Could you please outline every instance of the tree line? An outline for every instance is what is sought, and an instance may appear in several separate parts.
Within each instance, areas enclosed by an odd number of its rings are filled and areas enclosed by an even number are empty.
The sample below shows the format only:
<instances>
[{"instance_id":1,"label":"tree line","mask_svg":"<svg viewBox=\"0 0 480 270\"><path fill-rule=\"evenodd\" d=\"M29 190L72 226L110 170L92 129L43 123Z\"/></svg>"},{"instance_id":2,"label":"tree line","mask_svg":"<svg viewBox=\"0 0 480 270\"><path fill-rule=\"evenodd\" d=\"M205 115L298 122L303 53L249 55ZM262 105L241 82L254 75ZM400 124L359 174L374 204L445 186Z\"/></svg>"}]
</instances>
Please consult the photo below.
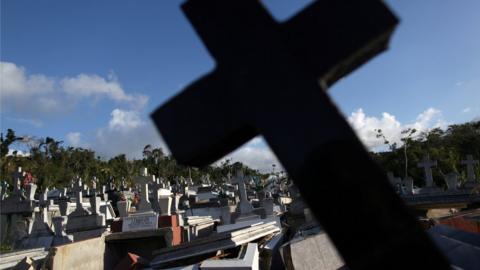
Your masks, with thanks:
<instances>
[{"instance_id":1,"label":"tree line","mask_svg":"<svg viewBox=\"0 0 480 270\"><path fill-rule=\"evenodd\" d=\"M263 178L267 175L246 166L240 162L234 162L228 159L217 166L212 165L201 168L188 167L178 164L172 156L164 153L163 149L145 145L142 158L130 160L123 154L107 159L100 158L93 150L77 147L65 146L62 142L50 137L43 138L36 144L28 146L28 156L20 156L14 151L9 155L9 149L16 144L23 144L24 137L16 136L14 130L8 129L5 136L2 132L0 139L0 180L9 182L12 186L10 175L20 166L26 171L32 173L40 190L46 188L67 186L74 177L78 176L88 183L96 176L101 185L111 180L118 186L124 178L128 184L137 175L142 167L147 167L150 174L160 176L170 181L179 176L187 177L191 176L194 182L198 182L202 176L209 175L211 180L219 182L229 173L234 174L237 168L243 169L246 174ZM383 140L387 147L387 151L371 152L373 159L386 171L391 171L397 176L404 177L409 174L414 180L416 185L420 186L424 185L423 169L416 166L427 153L434 160L438 160L438 167L433 170L434 178L438 185L443 186L442 173L457 172L465 179L466 175L465 166L460 163L468 155L473 155L475 159L480 159L480 121L451 125L447 129L436 128L425 132L409 129L402 131L402 145L390 142L381 130L376 130L378 138ZM476 166L475 172L480 179L480 166Z\"/></svg>"},{"instance_id":2,"label":"tree line","mask_svg":"<svg viewBox=\"0 0 480 270\"><path fill-rule=\"evenodd\" d=\"M74 177L79 176L89 185L95 176L101 185L111 181L118 187L124 179L127 184L131 184L132 178L138 175L141 168L146 167L149 173L171 181L176 177L191 177L195 183L200 181L201 177L209 174L211 182L220 181L229 173L234 174L237 169L243 169L247 175L264 177L265 175L239 162L234 162L229 159L224 160L217 166L212 165L201 168L188 167L178 164L172 156L165 154L162 148L156 148L146 144L143 150L143 156L139 159L128 159L124 153L108 159L103 159L95 154L95 150L78 147L65 146L62 142L50 137L39 139L37 144L30 145L25 144L24 137L16 135L14 130L8 129L5 134L1 133L0 142L0 180L8 182L12 186L11 174L20 166L23 170L31 173L35 179L40 191L47 188L68 186ZM22 143L28 150L28 155L19 155L16 150L9 154L9 149Z\"/></svg>"},{"instance_id":3,"label":"tree line","mask_svg":"<svg viewBox=\"0 0 480 270\"><path fill-rule=\"evenodd\" d=\"M381 130L376 130L378 139L383 139L388 151L378 152L371 152L372 157L383 167L385 171L391 171L397 176L403 177L407 174L414 179L414 183L418 186L424 185L424 181L423 168L418 168L417 165L427 154L433 160L437 160L437 166L433 171L433 175L436 185L445 186L442 175L451 172L457 172L464 180L466 177L466 167L460 163L469 155L473 155L474 159L480 160L480 121L475 121L462 124L449 125L446 129L437 128L424 132L419 132L414 129L407 129L402 132L402 146L392 142L385 136ZM475 166L475 172L478 178L480 178L480 166Z\"/></svg>"}]
</instances>

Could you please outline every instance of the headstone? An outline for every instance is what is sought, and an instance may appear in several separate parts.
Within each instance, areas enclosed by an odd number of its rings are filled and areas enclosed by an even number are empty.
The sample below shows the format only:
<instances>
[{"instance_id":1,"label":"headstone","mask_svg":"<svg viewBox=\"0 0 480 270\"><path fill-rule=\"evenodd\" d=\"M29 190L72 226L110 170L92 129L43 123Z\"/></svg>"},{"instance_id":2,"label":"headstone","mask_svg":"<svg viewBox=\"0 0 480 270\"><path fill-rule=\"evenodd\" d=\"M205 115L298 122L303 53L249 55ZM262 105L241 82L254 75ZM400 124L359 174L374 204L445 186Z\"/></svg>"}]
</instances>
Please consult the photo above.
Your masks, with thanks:
<instances>
[{"instance_id":1,"label":"headstone","mask_svg":"<svg viewBox=\"0 0 480 270\"><path fill-rule=\"evenodd\" d=\"M158 228L158 215L152 212L150 213L144 213L135 215L131 215L127 217L122 218L122 232L132 231L153 230Z\"/></svg>"},{"instance_id":2,"label":"headstone","mask_svg":"<svg viewBox=\"0 0 480 270\"><path fill-rule=\"evenodd\" d=\"M47 187L41 195L40 195L39 199L39 203L42 207L46 207L49 203L48 198L48 194L49 190Z\"/></svg>"},{"instance_id":3,"label":"headstone","mask_svg":"<svg viewBox=\"0 0 480 270\"><path fill-rule=\"evenodd\" d=\"M150 212L152 211L152 206L149 200L149 196L148 185L156 178L153 176L148 176L148 172L147 168L142 168L141 173L140 171L141 176L134 177L134 182L141 187L140 200L139 205L138 203L137 213Z\"/></svg>"},{"instance_id":4,"label":"headstone","mask_svg":"<svg viewBox=\"0 0 480 270\"><path fill-rule=\"evenodd\" d=\"M246 186L245 184L248 178L244 176L242 171L237 169L237 173L235 177L232 182L233 184L237 184L238 186L238 190L240 199L239 206L239 212L242 214L248 214L252 212L253 208L247 198Z\"/></svg>"},{"instance_id":5,"label":"headstone","mask_svg":"<svg viewBox=\"0 0 480 270\"><path fill-rule=\"evenodd\" d=\"M451 172L445 175L444 176L448 191L456 191L457 189L458 181L458 177L459 177L458 173L454 172Z\"/></svg>"},{"instance_id":6,"label":"headstone","mask_svg":"<svg viewBox=\"0 0 480 270\"><path fill-rule=\"evenodd\" d=\"M160 184L160 180L158 178L148 184L151 186L152 200L149 200L151 204L151 208L156 212L159 213L161 212L159 200L159 191L162 187L163 189L163 184Z\"/></svg>"},{"instance_id":7,"label":"headstone","mask_svg":"<svg viewBox=\"0 0 480 270\"><path fill-rule=\"evenodd\" d=\"M172 199L172 195L169 189L161 189L159 195L158 202L159 200L160 211L160 215L163 216L167 216L171 215Z\"/></svg>"},{"instance_id":8,"label":"headstone","mask_svg":"<svg viewBox=\"0 0 480 270\"><path fill-rule=\"evenodd\" d=\"M71 213L70 212L69 217L78 216L85 216L90 215L90 212L85 209L82 202L83 202L83 187L81 178L77 177L76 180L74 188L73 186L73 191L75 195L76 202L76 206L75 210Z\"/></svg>"},{"instance_id":9,"label":"headstone","mask_svg":"<svg viewBox=\"0 0 480 270\"><path fill-rule=\"evenodd\" d=\"M90 204L91 214L96 215L101 214L100 210L101 202L101 198L100 198L96 196L92 196L91 198L90 196Z\"/></svg>"},{"instance_id":10,"label":"headstone","mask_svg":"<svg viewBox=\"0 0 480 270\"><path fill-rule=\"evenodd\" d=\"M265 212L267 216L273 215L274 201L274 199L270 197L265 197L261 202L261 207L265 209Z\"/></svg>"},{"instance_id":11,"label":"headstone","mask_svg":"<svg viewBox=\"0 0 480 270\"><path fill-rule=\"evenodd\" d=\"M41 205L38 212L34 212L34 219L31 228L29 228L29 232L28 236L20 240L15 246L16 249L24 249L41 248L39 247L47 248L51 246L53 239L53 233L52 229L48 226L48 214L46 205Z\"/></svg>"},{"instance_id":12,"label":"headstone","mask_svg":"<svg viewBox=\"0 0 480 270\"><path fill-rule=\"evenodd\" d=\"M35 205L34 195L37 187L34 183L29 183L26 187L26 192L24 195L21 188L21 181L23 173L20 166L17 171L13 173L13 180L14 188L13 192L0 203L0 212L3 214L23 214L26 216L31 216L32 212L34 211Z\"/></svg>"},{"instance_id":13,"label":"headstone","mask_svg":"<svg viewBox=\"0 0 480 270\"><path fill-rule=\"evenodd\" d=\"M48 215L47 208L43 206L39 208L39 211L34 213L35 217L30 235L34 237L39 236L48 236L53 234L53 232L49 226L48 223Z\"/></svg>"},{"instance_id":14,"label":"headstone","mask_svg":"<svg viewBox=\"0 0 480 270\"><path fill-rule=\"evenodd\" d=\"M98 201L96 196L94 196L91 202L94 205L91 205L91 212L84 208L83 203L82 205L83 196L82 194L84 190L80 178L76 178L76 183L74 187L74 191L76 199L76 207L74 211L69 214L66 226L66 232L69 234L73 234L75 239L75 237L79 237L79 239L84 239L94 237L101 235L105 229L106 223L104 215L99 212L98 207Z\"/></svg>"},{"instance_id":15,"label":"headstone","mask_svg":"<svg viewBox=\"0 0 480 270\"><path fill-rule=\"evenodd\" d=\"M54 236L52 244L52 246L57 246L70 243L73 242L73 236L69 235L65 232L65 228L67 217L63 216L55 216L57 217L52 217L52 221L54 229Z\"/></svg>"},{"instance_id":16,"label":"headstone","mask_svg":"<svg viewBox=\"0 0 480 270\"><path fill-rule=\"evenodd\" d=\"M261 218L257 215L253 214L253 207L249 201L248 200L246 188L246 182L247 182L249 178L244 176L242 171L241 170L237 170L235 178L232 180L232 184L237 184L238 186L238 191L240 199L240 201L237 205L237 209L236 211L240 214L238 218L236 218L235 222L239 222Z\"/></svg>"},{"instance_id":17,"label":"headstone","mask_svg":"<svg viewBox=\"0 0 480 270\"><path fill-rule=\"evenodd\" d=\"M66 198L67 196L67 188L65 187L63 188L61 188L60 191L60 196L58 197L62 198Z\"/></svg>"},{"instance_id":18,"label":"headstone","mask_svg":"<svg viewBox=\"0 0 480 270\"><path fill-rule=\"evenodd\" d=\"M179 212L180 208L179 209L180 202L180 198L183 196L180 194L174 194L172 199L171 208L171 212L175 214Z\"/></svg>"},{"instance_id":19,"label":"headstone","mask_svg":"<svg viewBox=\"0 0 480 270\"><path fill-rule=\"evenodd\" d=\"M277 23L257 0L233 1L202 1L188 0L183 5L183 9L218 64L216 68L155 111L152 117L178 163L190 166L205 166L219 159L261 133L284 167L297 184L303 196L320 222L326 229L350 268L367 269L409 268L414 261L418 267L447 269L450 265L433 244L399 197L395 195L382 171L372 160L341 113L332 103L325 90L332 84L386 48L397 21L382 1L340 1L334 0L316 1L285 22ZM351 231L352 214L357 219L367 219L369 224L355 224L362 229ZM195 136L191 136L191 130L202 130ZM331 194L339 190L343 192L342 197ZM322 171L322 179L318 179L318 170ZM352 212L351 205L358 205ZM414 247L405 251L404 246Z\"/></svg>"},{"instance_id":20,"label":"headstone","mask_svg":"<svg viewBox=\"0 0 480 270\"><path fill-rule=\"evenodd\" d=\"M29 183L26 188L26 199L33 202L35 200L34 196L37 189L37 185L33 183Z\"/></svg>"},{"instance_id":21,"label":"headstone","mask_svg":"<svg viewBox=\"0 0 480 270\"><path fill-rule=\"evenodd\" d=\"M479 162L478 160L474 160L472 155L467 155L467 159L466 160L462 160L461 163L462 165L466 165L467 169L467 180L464 186L468 188L474 187L477 183L476 182L476 177L474 169L474 166L479 164Z\"/></svg>"},{"instance_id":22,"label":"headstone","mask_svg":"<svg viewBox=\"0 0 480 270\"><path fill-rule=\"evenodd\" d=\"M405 190L406 194L411 195L412 195L414 191L413 186L413 179L411 177L407 176L403 181L404 181Z\"/></svg>"},{"instance_id":23,"label":"headstone","mask_svg":"<svg viewBox=\"0 0 480 270\"><path fill-rule=\"evenodd\" d=\"M64 199L65 200L60 200L58 203L60 215L63 216L67 216L69 214L68 211L70 207L70 202L68 200Z\"/></svg>"},{"instance_id":24,"label":"headstone","mask_svg":"<svg viewBox=\"0 0 480 270\"><path fill-rule=\"evenodd\" d=\"M110 201L104 201L99 198L99 202L100 206L99 210L105 217L106 221L110 221L115 219L117 216Z\"/></svg>"},{"instance_id":25,"label":"headstone","mask_svg":"<svg viewBox=\"0 0 480 270\"><path fill-rule=\"evenodd\" d=\"M18 201L21 201L24 197L22 193L21 186L22 181L25 175L25 172L22 171L22 167L18 167L17 169L18 170L13 173L12 172L13 184L14 190L10 197L12 199L14 199Z\"/></svg>"},{"instance_id":26,"label":"headstone","mask_svg":"<svg viewBox=\"0 0 480 270\"><path fill-rule=\"evenodd\" d=\"M117 207L119 214L120 218L127 217L130 209L130 204L132 203L128 200L124 200L126 201L118 201L117 203Z\"/></svg>"},{"instance_id":27,"label":"headstone","mask_svg":"<svg viewBox=\"0 0 480 270\"><path fill-rule=\"evenodd\" d=\"M428 155L424 157L422 161L418 163L418 167L420 168L424 168L424 172L425 178L426 187L435 187L434 180L433 181L432 169L430 168L437 166L437 161L435 160L430 160L429 155Z\"/></svg>"}]
</instances>

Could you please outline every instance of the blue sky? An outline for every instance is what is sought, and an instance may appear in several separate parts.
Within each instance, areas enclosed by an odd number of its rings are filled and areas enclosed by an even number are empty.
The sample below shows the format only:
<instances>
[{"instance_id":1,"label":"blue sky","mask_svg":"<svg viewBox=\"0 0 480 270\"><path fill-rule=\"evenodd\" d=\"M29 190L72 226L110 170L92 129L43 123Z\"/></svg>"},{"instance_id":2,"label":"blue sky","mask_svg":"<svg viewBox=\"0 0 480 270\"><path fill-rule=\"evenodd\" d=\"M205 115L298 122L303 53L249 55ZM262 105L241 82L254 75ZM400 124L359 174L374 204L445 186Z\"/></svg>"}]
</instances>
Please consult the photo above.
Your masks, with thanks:
<instances>
[{"instance_id":1,"label":"blue sky","mask_svg":"<svg viewBox=\"0 0 480 270\"><path fill-rule=\"evenodd\" d=\"M125 153L130 157L138 157L144 145L149 144L164 146L147 116L159 105L194 80L214 68L214 63L178 6L184 1L43 1L1 0L1 131L12 128L20 135L49 136L63 140L68 145L92 148L105 157ZM411 126L425 131L433 127L469 121L480 116L480 5L476 0L456 1L452 0L396 1L385 1L402 21L392 38L390 50L374 59L336 84L328 91L367 146L373 148L382 144L374 136L373 129L381 127L392 141L398 140L400 130ZM266 169L276 160L259 137L229 156L258 168ZM269 0L263 2L277 20L285 20L310 1Z\"/></svg>"}]
</instances>

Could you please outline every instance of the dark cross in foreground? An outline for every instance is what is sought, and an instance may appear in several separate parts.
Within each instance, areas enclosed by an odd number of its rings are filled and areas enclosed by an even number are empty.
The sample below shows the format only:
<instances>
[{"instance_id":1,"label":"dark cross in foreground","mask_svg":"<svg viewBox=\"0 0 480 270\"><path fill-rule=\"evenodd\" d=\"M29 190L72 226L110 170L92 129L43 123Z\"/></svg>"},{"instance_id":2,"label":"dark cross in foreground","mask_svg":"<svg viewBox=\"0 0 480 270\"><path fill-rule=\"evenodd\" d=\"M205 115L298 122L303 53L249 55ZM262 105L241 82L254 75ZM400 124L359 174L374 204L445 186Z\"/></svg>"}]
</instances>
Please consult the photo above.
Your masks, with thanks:
<instances>
[{"instance_id":1,"label":"dark cross in foreground","mask_svg":"<svg viewBox=\"0 0 480 270\"><path fill-rule=\"evenodd\" d=\"M408 269L412 268L437 269L448 269L449 265L389 185L386 177L371 159L346 121L325 92L327 87L386 48L397 20L381 1L347 1L333 0L317 1L286 22L278 24L257 0L226 1L222 0L190 0L181 6L217 63L215 70L197 81L153 113L152 117L178 162L186 165L203 166L221 158L258 134L262 135L295 182L314 213L351 269Z\"/></svg>"}]
</instances>

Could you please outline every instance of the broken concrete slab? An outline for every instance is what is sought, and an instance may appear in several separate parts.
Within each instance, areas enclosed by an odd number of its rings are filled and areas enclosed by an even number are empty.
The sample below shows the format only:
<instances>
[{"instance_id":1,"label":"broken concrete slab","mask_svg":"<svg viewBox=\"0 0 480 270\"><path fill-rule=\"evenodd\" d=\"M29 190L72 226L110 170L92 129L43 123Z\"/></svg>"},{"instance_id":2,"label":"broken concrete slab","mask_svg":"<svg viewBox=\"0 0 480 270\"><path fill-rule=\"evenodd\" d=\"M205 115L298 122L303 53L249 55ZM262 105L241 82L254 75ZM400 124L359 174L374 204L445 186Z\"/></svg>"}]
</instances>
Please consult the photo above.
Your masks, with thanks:
<instances>
[{"instance_id":1,"label":"broken concrete slab","mask_svg":"<svg viewBox=\"0 0 480 270\"><path fill-rule=\"evenodd\" d=\"M226 259L206 260L200 264L200 268L203 270L233 269L238 270L255 270L259 269L259 254L257 246L257 243L248 243L244 251L240 251L240 256L236 259Z\"/></svg>"},{"instance_id":2,"label":"broken concrete slab","mask_svg":"<svg viewBox=\"0 0 480 270\"><path fill-rule=\"evenodd\" d=\"M285 244L281 248L281 252L284 263L287 269L304 270L320 269L329 270L336 270L342 267L345 263L328 237L326 233L320 232L321 233L306 237L299 237Z\"/></svg>"}]
</instances>

